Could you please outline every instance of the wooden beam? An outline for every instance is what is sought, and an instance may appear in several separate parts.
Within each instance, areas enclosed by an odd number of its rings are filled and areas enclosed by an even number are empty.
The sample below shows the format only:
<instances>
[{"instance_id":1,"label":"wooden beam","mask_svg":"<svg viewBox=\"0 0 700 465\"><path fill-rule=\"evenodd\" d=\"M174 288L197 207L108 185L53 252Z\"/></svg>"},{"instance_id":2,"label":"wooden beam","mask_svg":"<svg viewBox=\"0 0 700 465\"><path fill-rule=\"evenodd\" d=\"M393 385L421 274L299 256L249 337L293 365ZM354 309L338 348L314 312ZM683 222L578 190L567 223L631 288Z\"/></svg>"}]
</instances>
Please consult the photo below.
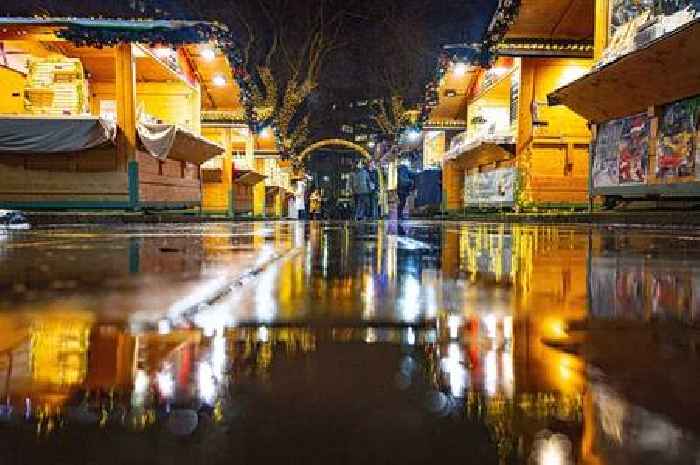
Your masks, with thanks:
<instances>
[{"instance_id":1,"label":"wooden beam","mask_svg":"<svg viewBox=\"0 0 700 465\"><path fill-rule=\"evenodd\" d=\"M599 60L601 57L603 52L607 46L609 30L609 19L610 9L609 0L595 0L595 15L594 38L594 60Z\"/></svg>"},{"instance_id":2,"label":"wooden beam","mask_svg":"<svg viewBox=\"0 0 700 465\"><path fill-rule=\"evenodd\" d=\"M119 44L115 50L116 101L117 111L117 169L128 172L129 203L132 208L136 208L139 201L139 182L138 163L136 157L136 95L135 64L131 44Z\"/></svg>"}]
</instances>

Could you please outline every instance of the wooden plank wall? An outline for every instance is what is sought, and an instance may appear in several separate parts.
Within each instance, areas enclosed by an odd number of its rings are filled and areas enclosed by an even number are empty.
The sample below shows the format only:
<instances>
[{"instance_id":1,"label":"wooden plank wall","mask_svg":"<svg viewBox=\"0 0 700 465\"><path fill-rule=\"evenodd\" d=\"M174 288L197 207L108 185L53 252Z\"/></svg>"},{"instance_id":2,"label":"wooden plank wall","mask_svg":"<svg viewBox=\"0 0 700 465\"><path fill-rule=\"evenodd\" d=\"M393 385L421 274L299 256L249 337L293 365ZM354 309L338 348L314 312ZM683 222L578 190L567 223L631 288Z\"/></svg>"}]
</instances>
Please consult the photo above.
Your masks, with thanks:
<instances>
[{"instance_id":1,"label":"wooden plank wall","mask_svg":"<svg viewBox=\"0 0 700 465\"><path fill-rule=\"evenodd\" d=\"M23 96L26 78L20 73L9 68L0 65L0 81L2 84L0 87L0 114L20 114L24 113L24 100Z\"/></svg>"},{"instance_id":2,"label":"wooden plank wall","mask_svg":"<svg viewBox=\"0 0 700 465\"><path fill-rule=\"evenodd\" d=\"M523 58L521 64L521 83L518 122L517 164L520 174L520 189L518 201L522 206L555 204L560 205L586 203L588 196L588 145L591 136L585 120L564 106L552 107L546 106L547 94L584 72L592 63L588 60ZM533 113L533 104L537 104L536 122Z\"/></svg>"},{"instance_id":3,"label":"wooden plank wall","mask_svg":"<svg viewBox=\"0 0 700 465\"><path fill-rule=\"evenodd\" d=\"M87 150L82 152L56 155L31 154L19 155L0 154L0 201L15 202L123 202L128 201L128 184L126 172L118 172L116 166L116 149L112 147Z\"/></svg>"},{"instance_id":4,"label":"wooden plank wall","mask_svg":"<svg viewBox=\"0 0 700 465\"><path fill-rule=\"evenodd\" d=\"M141 203L191 205L201 203L201 186L199 169L198 165L183 161L169 160L161 161L142 151L137 151L137 159L139 166L139 199Z\"/></svg>"}]
</instances>

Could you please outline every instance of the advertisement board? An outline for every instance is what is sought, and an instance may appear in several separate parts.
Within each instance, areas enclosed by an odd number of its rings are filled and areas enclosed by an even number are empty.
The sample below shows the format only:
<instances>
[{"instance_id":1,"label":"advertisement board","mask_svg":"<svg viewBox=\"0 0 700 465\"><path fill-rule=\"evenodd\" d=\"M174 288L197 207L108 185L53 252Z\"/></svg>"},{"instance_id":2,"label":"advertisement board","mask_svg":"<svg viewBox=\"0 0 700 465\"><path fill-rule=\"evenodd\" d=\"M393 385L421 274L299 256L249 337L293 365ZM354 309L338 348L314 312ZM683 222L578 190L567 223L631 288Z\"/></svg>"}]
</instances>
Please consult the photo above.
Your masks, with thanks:
<instances>
[{"instance_id":1,"label":"advertisement board","mask_svg":"<svg viewBox=\"0 0 700 465\"><path fill-rule=\"evenodd\" d=\"M695 97L667 105L664 109L659 122L659 128L656 159L656 177L664 179L673 179L694 178L696 170L696 151L697 137L698 113L700 105L700 98Z\"/></svg>"},{"instance_id":2,"label":"advertisement board","mask_svg":"<svg viewBox=\"0 0 700 465\"><path fill-rule=\"evenodd\" d=\"M645 113L610 121L600 125L596 142L592 176L594 187L603 187L645 183L647 178L650 129L650 121Z\"/></svg>"},{"instance_id":3,"label":"advertisement board","mask_svg":"<svg viewBox=\"0 0 700 465\"><path fill-rule=\"evenodd\" d=\"M512 205L515 200L515 192L516 188L517 172L515 168L500 168L494 170L472 174L465 174L464 193L464 205L467 207Z\"/></svg>"}]
</instances>

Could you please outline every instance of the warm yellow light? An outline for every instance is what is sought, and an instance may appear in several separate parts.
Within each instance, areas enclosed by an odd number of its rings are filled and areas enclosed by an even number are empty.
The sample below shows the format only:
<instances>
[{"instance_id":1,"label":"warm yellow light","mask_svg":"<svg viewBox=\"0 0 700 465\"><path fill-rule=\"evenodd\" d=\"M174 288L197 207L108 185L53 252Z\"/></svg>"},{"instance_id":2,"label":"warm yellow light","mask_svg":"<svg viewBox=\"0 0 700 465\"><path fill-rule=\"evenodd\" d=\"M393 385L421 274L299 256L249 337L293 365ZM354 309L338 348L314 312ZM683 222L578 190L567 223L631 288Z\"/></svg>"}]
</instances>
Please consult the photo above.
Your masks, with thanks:
<instances>
[{"instance_id":1,"label":"warm yellow light","mask_svg":"<svg viewBox=\"0 0 700 465\"><path fill-rule=\"evenodd\" d=\"M213 77L212 81L214 85L220 87L225 86L227 82L224 76L218 74Z\"/></svg>"},{"instance_id":2,"label":"warm yellow light","mask_svg":"<svg viewBox=\"0 0 700 465\"><path fill-rule=\"evenodd\" d=\"M165 47L162 47L154 49L154 53L158 58L163 59L164 59L170 56L174 53L172 49Z\"/></svg>"},{"instance_id":3,"label":"warm yellow light","mask_svg":"<svg viewBox=\"0 0 700 465\"><path fill-rule=\"evenodd\" d=\"M467 67L465 63L456 63L454 67L454 74L457 76L462 76L466 73Z\"/></svg>"},{"instance_id":4,"label":"warm yellow light","mask_svg":"<svg viewBox=\"0 0 700 465\"><path fill-rule=\"evenodd\" d=\"M202 47L200 54L202 58L206 61L210 62L214 60L216 56L216 55L213 49L209 47L204 47L203 49Z\"/></svg>"},{"instance_id":5,"label":"warm yellow light","mask_svg":"<svg viewBox=\"0 0 700 465\"><path fill-rule=\"evenodd\" d=\"M495 67L497 68L493 68L492 72L497 76L499 76L499 77L504 75L509 71L508 68L500 67Z\"/></svg>"},{"instance_id":6,"label":"warm yellow light","mask_svg":"<svg viewBox=\"0 0 700 465\"><path fill-rule=\"evenodd\" d=\"M560 87L564 86L586 74L589 68L582 66L573 65L566 67L562 73L558 83Z\"/></svg>"}]
</instances>

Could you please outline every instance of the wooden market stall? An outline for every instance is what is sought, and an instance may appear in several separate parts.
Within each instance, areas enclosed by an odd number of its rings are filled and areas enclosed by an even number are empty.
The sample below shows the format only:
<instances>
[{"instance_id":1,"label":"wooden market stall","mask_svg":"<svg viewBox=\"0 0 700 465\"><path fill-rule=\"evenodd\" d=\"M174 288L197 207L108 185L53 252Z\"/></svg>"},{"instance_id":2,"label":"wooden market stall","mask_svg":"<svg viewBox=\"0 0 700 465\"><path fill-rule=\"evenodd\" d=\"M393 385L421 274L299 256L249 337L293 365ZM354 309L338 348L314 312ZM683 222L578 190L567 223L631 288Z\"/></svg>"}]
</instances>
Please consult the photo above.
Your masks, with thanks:
<instances>
[{"instance_id":1,"label":"wooden market stall","mask_svg":"<svg viewBox=\"0 0 700 465\"><path fill-rule=\"evenodd\" d=\"M591 72L551 93L548 98L552 104L566 105L592 123L593 133L590 198L602 197L610 207L621 199L700 199L700 177L697 165L697 146L700 117L700 58L697 45L700 40L700 17L689 2L676 2L672 5L633 8L618 1L596 0L596 64Z\"/></svg>"},{"instance_id":2,"label":"wooden market stall","mask_svg":"<svg viewBox=\"0 0 700 465\"><path fill-rule=\"evenodd\" d=\"M475 82L470 89L467 106L466 131L453 139L446 156L443 184L446 189L447 209L466 207L493 208L571 207L585 204L587 197L587 153L590 136L585 120L573 112L547 105L547 94L561 85L582 75L590 68L593 51L593 0L522 0L518 2L501 2L491 22L482 45L484 53L496 57L492 63L477 70Z\"/></svg>"},{"instance_id":3,"label":"wooden market stall","mask_svg":"<svg viewBox=\"0 0 700 465\"><path fill-rule=\"evenodd\" d=\"M0 94L0 205L7 207L38 208L139 208L147 207L184 208L201 205L201 186L200 165L223 152L223 147L201 136L200 112L204 102L209 102L223 87L232 86L231 69L224 57L216 74L208 77L203 66L215 52L215 26L208 23L181 21L123 20L44 18L0 18L0 79L3 83Z\"/></svg>"},{"instance_id":4,"label":"wooden market stall","mask_svg":"<svg viewBox=\"0 0 700 465\"><path fill-rule=\"evenodd\" d=\"M204 213L253 216L261 216L263 212L264 200L261 196L259 185L264 186L266 176L257 171L254 146L255 140L248 127L243 123L239 113L205 112L204 113L203 133L226 148L224 153L203 165L204 190L203 209ZM221 118L229 118L228 122Z\"/></svg>"}]
</instances>

